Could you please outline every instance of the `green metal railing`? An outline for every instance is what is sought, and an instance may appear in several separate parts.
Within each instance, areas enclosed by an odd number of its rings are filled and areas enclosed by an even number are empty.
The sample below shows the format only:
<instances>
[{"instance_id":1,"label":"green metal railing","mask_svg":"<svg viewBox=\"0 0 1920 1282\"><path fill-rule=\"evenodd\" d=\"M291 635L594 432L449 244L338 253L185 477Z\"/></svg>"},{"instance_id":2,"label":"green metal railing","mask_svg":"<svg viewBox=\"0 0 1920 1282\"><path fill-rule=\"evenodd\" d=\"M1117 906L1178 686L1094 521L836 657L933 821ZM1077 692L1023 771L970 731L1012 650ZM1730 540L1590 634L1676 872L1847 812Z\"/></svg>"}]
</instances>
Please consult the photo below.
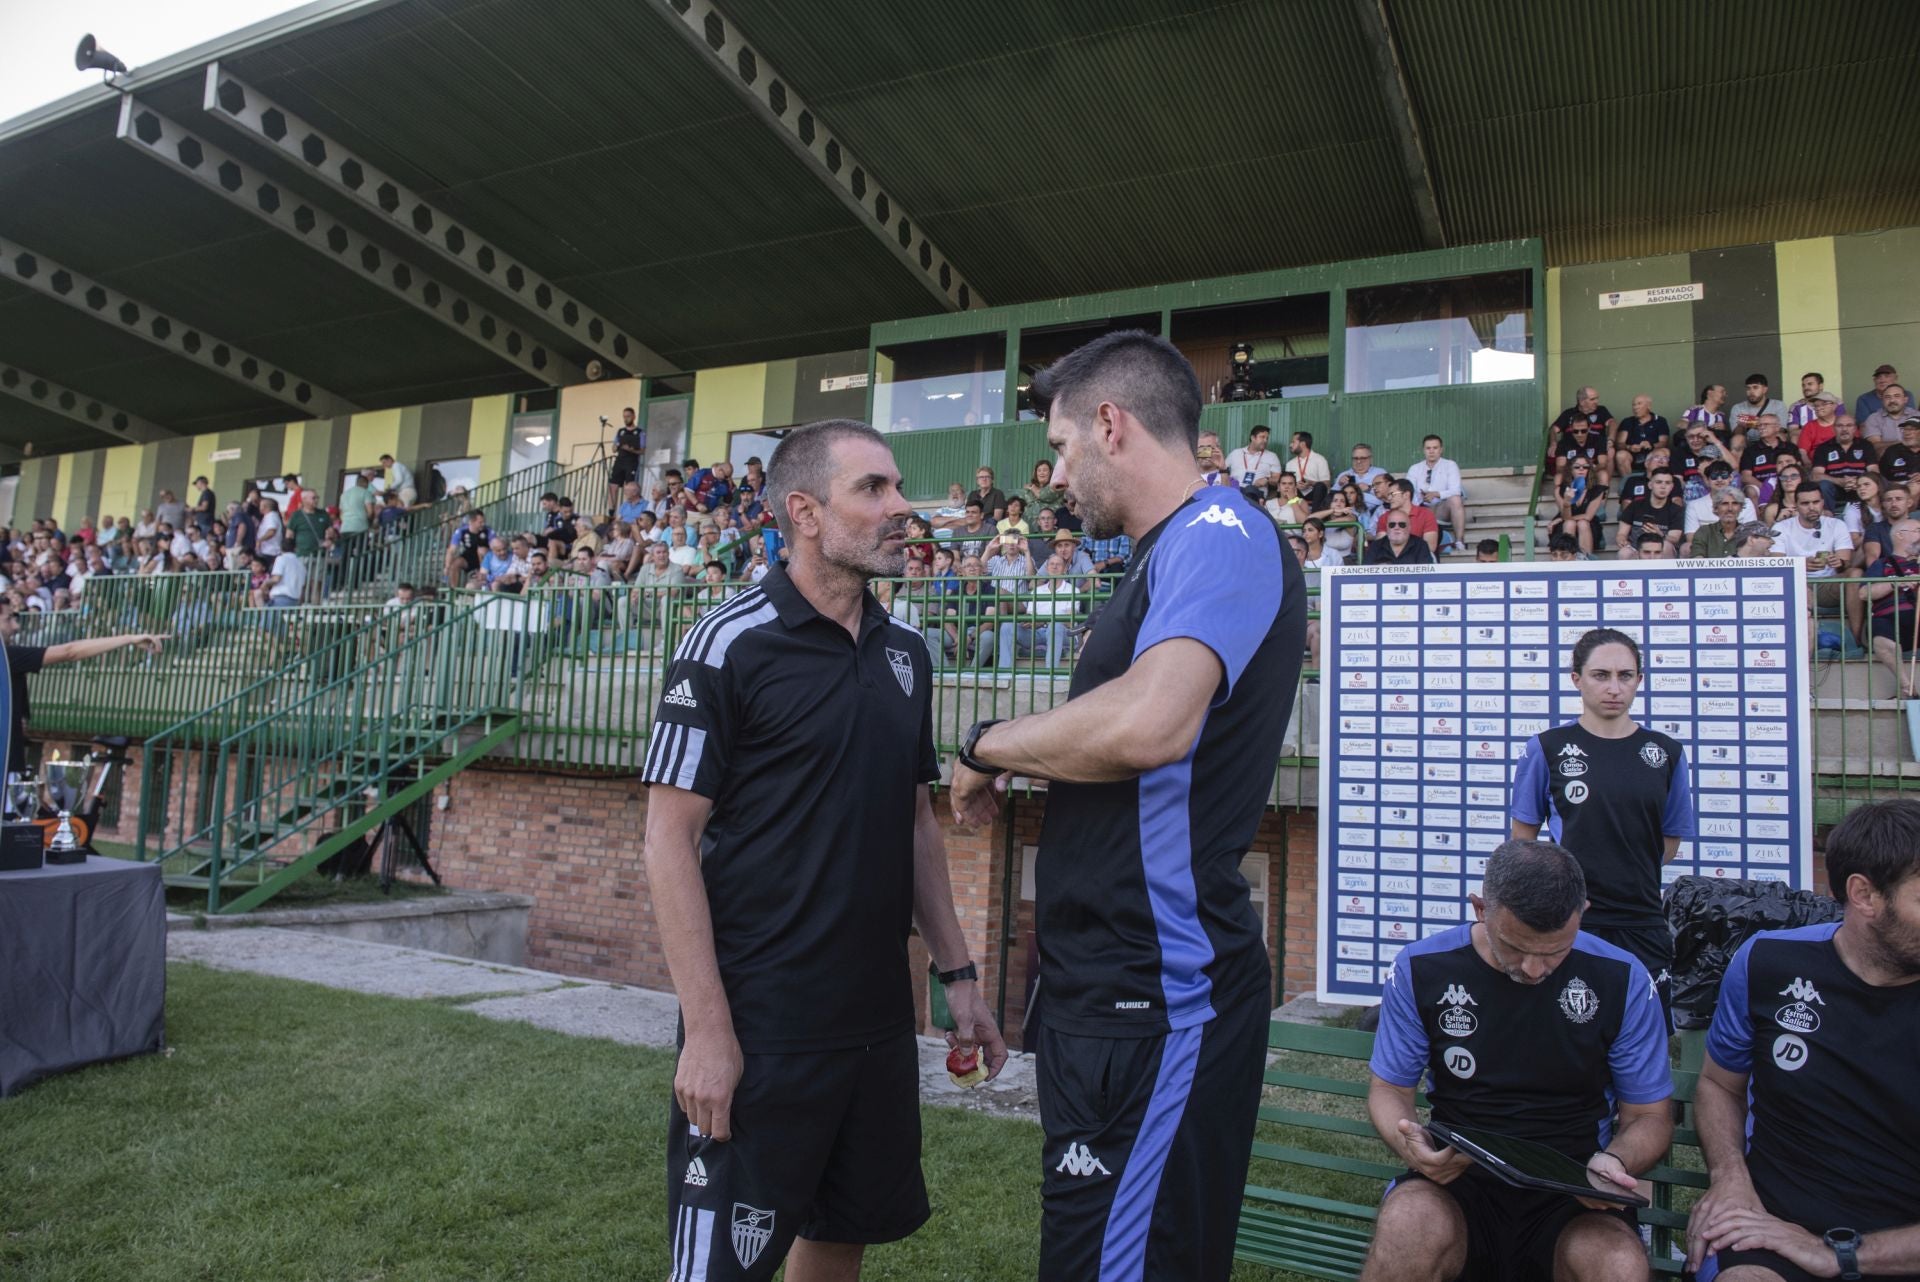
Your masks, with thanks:
<instances>
[{"instance_id":1,"label":"green metal railing","mask_svg":"<svg viewBox=\"0 0 1920 1282\"><path fill-rule=\"evenodd\" d=\"M535 465L480 486L460 500L443 500L412 512L390 531L376 525L355 541L344 556L320 571L328 600L343 595L378 595L401 581L422 587L445 583L446 554L454 533L470 511L484 511L490 529L505 535L534 532L542 527L541 495L552 492L572 499L582 520L597 519L604 511L612 459L602 456L564 472L552 462Z\"/></svg>"},{"instance_id":2,"label":"green metal railing","mask_svg":"<svg viewBox=\"0 0 1920 1282\"><path fill-rule=\"evenodd\" d=\"M198 747L198 768L175 778L176 753L169 752L143 773L142 812L136 847L139 857L161 863L171 884L205 887L210 911L247 907L336 850L398 803L406 801L504 738L518 723L504 707L512 702L514 648L480 624L486 602L451 606L428 604L399 613L345 639L310 691ZM459 743L463 732L486 722L480 746ZM387 643L360 646L368 638Z\"/></svg>"}]
</instances>

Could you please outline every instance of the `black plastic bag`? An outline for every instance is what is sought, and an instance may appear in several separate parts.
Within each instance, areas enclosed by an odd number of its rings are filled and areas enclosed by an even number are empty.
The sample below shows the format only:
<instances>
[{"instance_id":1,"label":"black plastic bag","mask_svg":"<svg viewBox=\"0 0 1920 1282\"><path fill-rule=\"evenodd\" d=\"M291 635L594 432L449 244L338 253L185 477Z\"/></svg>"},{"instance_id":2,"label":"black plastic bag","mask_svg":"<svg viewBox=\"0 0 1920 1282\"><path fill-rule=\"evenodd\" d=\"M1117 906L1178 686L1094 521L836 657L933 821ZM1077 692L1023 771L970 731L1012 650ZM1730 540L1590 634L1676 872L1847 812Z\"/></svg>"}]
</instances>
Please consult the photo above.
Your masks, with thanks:
<instances>
[{"instance_id":1,"label":"black plastic bag","mask_svg":"<svg viewBox=\"0 0 1920 1282\"><path fill-rule=\"evenodd\" d=\"M1704 1029L1710 1025L1718 999L1722 977L1735 952L1754 933L1840 920L1840 904L1813 891L1792 889L1783 884L1682 875L1667 888L1664 898L1665 916L1674 937L1674 962L1671 974L1671 1000L1674 1023L1679 1029Z\"/></svg>"}]
</instances>

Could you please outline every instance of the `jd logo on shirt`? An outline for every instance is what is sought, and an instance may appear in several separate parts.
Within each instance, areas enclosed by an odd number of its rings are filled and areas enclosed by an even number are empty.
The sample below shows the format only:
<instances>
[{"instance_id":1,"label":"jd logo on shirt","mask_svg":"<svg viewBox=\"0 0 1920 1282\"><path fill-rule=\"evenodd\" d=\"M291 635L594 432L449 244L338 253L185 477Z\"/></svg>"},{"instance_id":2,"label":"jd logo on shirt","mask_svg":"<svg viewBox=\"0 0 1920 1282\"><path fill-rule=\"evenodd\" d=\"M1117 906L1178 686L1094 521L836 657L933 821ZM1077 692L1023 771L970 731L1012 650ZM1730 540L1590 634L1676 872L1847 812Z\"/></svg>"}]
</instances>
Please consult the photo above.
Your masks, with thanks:
<instances>
[{"instance_id":1,"label":"jd logo on shirt","mask_svg":"<svg viewBox=\"0 0 1920 1282\"><path fill-rule=\"evenodd\" d=\"M1784 1071L1793 1072L1804 1066L1808 1058L1808 1048L1803 1039L1793 1034L1783 1034L1775 1039L1772 1049L1772 1057L1777 1067Z\"/></svg>"},{"instance_id":2,"label":"jd logo on shirt","mask_svg":"<svg viewBox=\"0 0 1920 1282\"><path fill-rule=\"evenodd\" d=\"M1475 1056L1463 1046L1449 1046L1442 1055L1442 1062L1449 1072L1461 1080L1471 1079L1477 1067Z\"/></svg>"},{"instance_id":3,"label":"jd logo on shirt","mask_svg":"<svg viewBox=\"0 0 1920 1282\"><path fill-rule=\"evenodd\" d=\"M1589 796L1589 788L1583 781L1575 780L1568 783L1565 790L1565 800L1570 804L1577 805L1583 803Z\"/></svg>"}]
</instances>

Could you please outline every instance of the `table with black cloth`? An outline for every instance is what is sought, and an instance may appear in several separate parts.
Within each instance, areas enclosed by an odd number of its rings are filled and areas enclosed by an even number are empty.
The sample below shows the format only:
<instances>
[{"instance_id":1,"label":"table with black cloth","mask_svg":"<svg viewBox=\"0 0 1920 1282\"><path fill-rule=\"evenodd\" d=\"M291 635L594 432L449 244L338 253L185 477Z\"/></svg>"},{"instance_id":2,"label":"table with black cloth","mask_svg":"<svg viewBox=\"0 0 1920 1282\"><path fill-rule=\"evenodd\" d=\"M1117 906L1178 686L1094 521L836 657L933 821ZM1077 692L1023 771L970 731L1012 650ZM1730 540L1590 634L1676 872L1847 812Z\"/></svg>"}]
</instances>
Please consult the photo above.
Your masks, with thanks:
<instances>
[{"instance_id":1,"label":"table with black cloth","mask_svg":"<svg viewBox=\"0 0 1920 1282\"><path fill-rule=\"evenodd\" d=\"M36 870L0 872L0 1097L10 1096L51 1075L94 1063L161 1050L164 1038L166 923L164 892L159 866L90 855L84 864L52 865Z\"/></svg>"}]
</instances>

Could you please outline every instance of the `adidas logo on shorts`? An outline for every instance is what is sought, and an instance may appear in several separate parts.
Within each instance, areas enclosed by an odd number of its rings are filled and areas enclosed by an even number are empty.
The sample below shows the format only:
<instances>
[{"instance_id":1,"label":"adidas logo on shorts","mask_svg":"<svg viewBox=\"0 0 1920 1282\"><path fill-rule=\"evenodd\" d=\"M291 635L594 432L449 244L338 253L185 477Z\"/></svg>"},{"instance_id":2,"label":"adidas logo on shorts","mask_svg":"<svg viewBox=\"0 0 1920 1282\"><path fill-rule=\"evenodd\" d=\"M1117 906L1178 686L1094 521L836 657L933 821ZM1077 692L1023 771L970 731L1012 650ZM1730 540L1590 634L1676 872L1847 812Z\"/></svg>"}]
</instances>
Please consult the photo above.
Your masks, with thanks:
<instances>
[{"instance_id":1,"label":"adidas logo on shorts","mask_svg":"<svg viewBox=\"0 0 1920 1282\"><path fill-rule=\"evenodd\" d=\"M698 1187L705 1187L710 1182L703 1162L700 1157L696 1156L691 1159L686 1169L684 1177L684 1183L689 1186Z\"/></svg>"},{"instance_id":2,"label":"adidas logo on shorts","mask_svg":"<svg viewBox=\"0 0 1920 1282\"><path fill-rule=\"evenodd\" d=\"M691 689L690 680L684 678L664 696L663 703L690 708L699 707Z\"/></svg>"}]
</instances>

